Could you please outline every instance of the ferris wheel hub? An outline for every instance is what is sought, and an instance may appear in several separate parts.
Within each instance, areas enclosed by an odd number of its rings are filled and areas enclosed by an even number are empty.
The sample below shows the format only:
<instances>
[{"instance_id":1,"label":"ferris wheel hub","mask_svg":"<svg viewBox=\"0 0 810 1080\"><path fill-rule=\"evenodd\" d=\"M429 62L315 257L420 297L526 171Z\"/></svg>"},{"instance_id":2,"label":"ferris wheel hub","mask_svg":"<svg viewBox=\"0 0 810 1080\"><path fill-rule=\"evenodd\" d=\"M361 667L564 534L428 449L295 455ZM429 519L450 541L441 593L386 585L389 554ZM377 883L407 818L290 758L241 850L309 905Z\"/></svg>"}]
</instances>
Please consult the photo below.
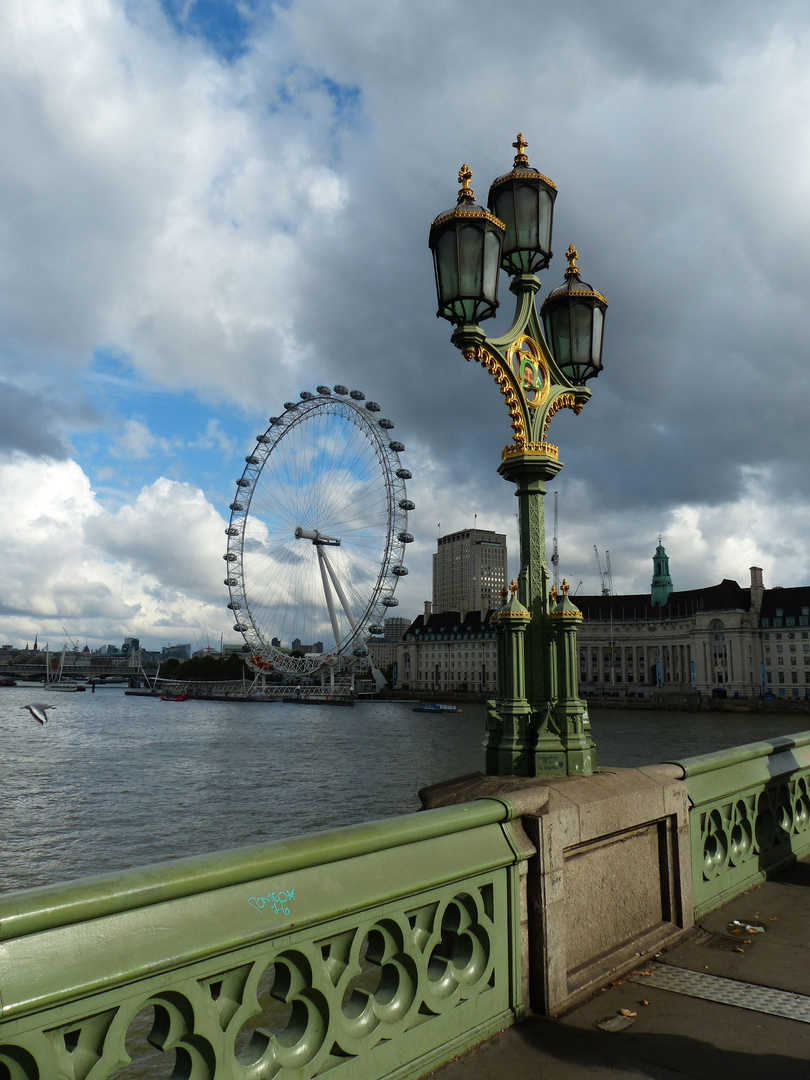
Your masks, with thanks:
<instances>
[{"instance_id":1,"label":"ferris wheel hub","mask_svg":"<svg viewBox=\"0 0 810 1080\"><path fill-rule=\"evenodd\" d=\"M309 539L315 544L336 546L340 546L341 540L337 538L331 537L316 530L308 530L298 526L295 530L295 537L299 539Z\"/></svg>"}]
</instances>

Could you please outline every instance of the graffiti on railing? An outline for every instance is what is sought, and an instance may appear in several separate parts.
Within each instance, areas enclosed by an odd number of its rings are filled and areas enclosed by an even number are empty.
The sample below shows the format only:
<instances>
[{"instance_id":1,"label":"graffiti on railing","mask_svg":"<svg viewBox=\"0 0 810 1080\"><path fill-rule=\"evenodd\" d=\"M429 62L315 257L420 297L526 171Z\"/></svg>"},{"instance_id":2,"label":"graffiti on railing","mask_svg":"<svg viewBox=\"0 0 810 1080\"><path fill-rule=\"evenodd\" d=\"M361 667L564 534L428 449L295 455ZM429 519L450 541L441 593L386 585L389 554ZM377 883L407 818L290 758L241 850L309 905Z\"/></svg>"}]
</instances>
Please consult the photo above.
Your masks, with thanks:
<instances>
[{"instance_id":1,"label":"graffiti on railing","mask_svg":"<svg viewBox=\"0 0 810 1080\"><path fill-rule=\"evenodd\" d=\"M270 892L263 896L249 898L247 903L258 910L263 911L269 907L272 914L277 914L290 915L289 903L295 901L295 889L286 891Z\"/></svg>"}]
</instances>

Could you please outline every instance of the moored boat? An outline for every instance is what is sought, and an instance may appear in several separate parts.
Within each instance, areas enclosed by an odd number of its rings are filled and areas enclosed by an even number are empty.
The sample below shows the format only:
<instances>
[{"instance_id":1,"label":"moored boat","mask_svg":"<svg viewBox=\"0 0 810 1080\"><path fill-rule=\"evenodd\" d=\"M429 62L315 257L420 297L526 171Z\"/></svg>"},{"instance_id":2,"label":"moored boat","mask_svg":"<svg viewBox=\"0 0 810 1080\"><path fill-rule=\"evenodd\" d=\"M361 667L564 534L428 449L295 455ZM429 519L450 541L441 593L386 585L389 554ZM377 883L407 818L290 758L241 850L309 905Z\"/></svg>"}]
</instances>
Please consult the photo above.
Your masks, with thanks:
<instances>
[{"instance_id":1,"label":"moored boat","mask_svg":"<svg viewBox=\"0 0 810 1080\"><path fill-rule=\"evenodd\" d=\"M463 710L454 704L436 703L422 703L412 710L416 712L436 712L463 713Z\"/></svg>"}]
</instances>

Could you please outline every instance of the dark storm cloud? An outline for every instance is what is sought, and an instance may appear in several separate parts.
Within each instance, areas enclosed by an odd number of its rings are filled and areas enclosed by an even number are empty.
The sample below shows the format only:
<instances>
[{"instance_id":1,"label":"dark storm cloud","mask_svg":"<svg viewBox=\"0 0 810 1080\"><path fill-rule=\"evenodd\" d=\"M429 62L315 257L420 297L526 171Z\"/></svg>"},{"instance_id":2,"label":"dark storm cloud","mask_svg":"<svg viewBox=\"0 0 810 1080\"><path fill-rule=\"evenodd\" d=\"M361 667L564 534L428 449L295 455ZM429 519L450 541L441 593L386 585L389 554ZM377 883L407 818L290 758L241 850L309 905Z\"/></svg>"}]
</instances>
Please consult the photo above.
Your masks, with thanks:
<instances>
[{"instance_id":1,"label":"dark storm cloud","mask_svg":"<svg viewBox=\"0 0 810 1080\"><path fill-rule=\"evenodd\" d=\"M33 457L63 460L69 457L70 450L59 430L64 424L65 418L60 412L60 395L43 393L33 394L5 381L0 381L0 455L18 451Z\"/></svg>"}]
</instances>

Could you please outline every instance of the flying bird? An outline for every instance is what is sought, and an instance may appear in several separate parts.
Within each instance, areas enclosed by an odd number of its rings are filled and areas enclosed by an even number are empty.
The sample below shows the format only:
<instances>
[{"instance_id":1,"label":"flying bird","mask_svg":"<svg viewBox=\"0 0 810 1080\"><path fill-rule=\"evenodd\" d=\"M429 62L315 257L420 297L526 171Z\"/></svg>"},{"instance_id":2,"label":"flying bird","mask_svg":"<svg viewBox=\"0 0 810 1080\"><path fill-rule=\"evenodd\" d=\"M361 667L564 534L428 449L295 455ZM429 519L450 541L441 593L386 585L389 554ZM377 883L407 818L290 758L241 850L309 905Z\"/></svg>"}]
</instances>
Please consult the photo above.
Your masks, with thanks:
<instances>
[{"instance_id":1,"label":"flying bird","mask_svg":"<svg viewBox=\"0 0 810 1080\"><path fill-rule=\"evenodd\" d=\"M48 719L47 714L47 710L56 706L52 704L33 703L20 707L28 710L32 716L41 724L46 724Z\"/></svg>"}]
</instances>

